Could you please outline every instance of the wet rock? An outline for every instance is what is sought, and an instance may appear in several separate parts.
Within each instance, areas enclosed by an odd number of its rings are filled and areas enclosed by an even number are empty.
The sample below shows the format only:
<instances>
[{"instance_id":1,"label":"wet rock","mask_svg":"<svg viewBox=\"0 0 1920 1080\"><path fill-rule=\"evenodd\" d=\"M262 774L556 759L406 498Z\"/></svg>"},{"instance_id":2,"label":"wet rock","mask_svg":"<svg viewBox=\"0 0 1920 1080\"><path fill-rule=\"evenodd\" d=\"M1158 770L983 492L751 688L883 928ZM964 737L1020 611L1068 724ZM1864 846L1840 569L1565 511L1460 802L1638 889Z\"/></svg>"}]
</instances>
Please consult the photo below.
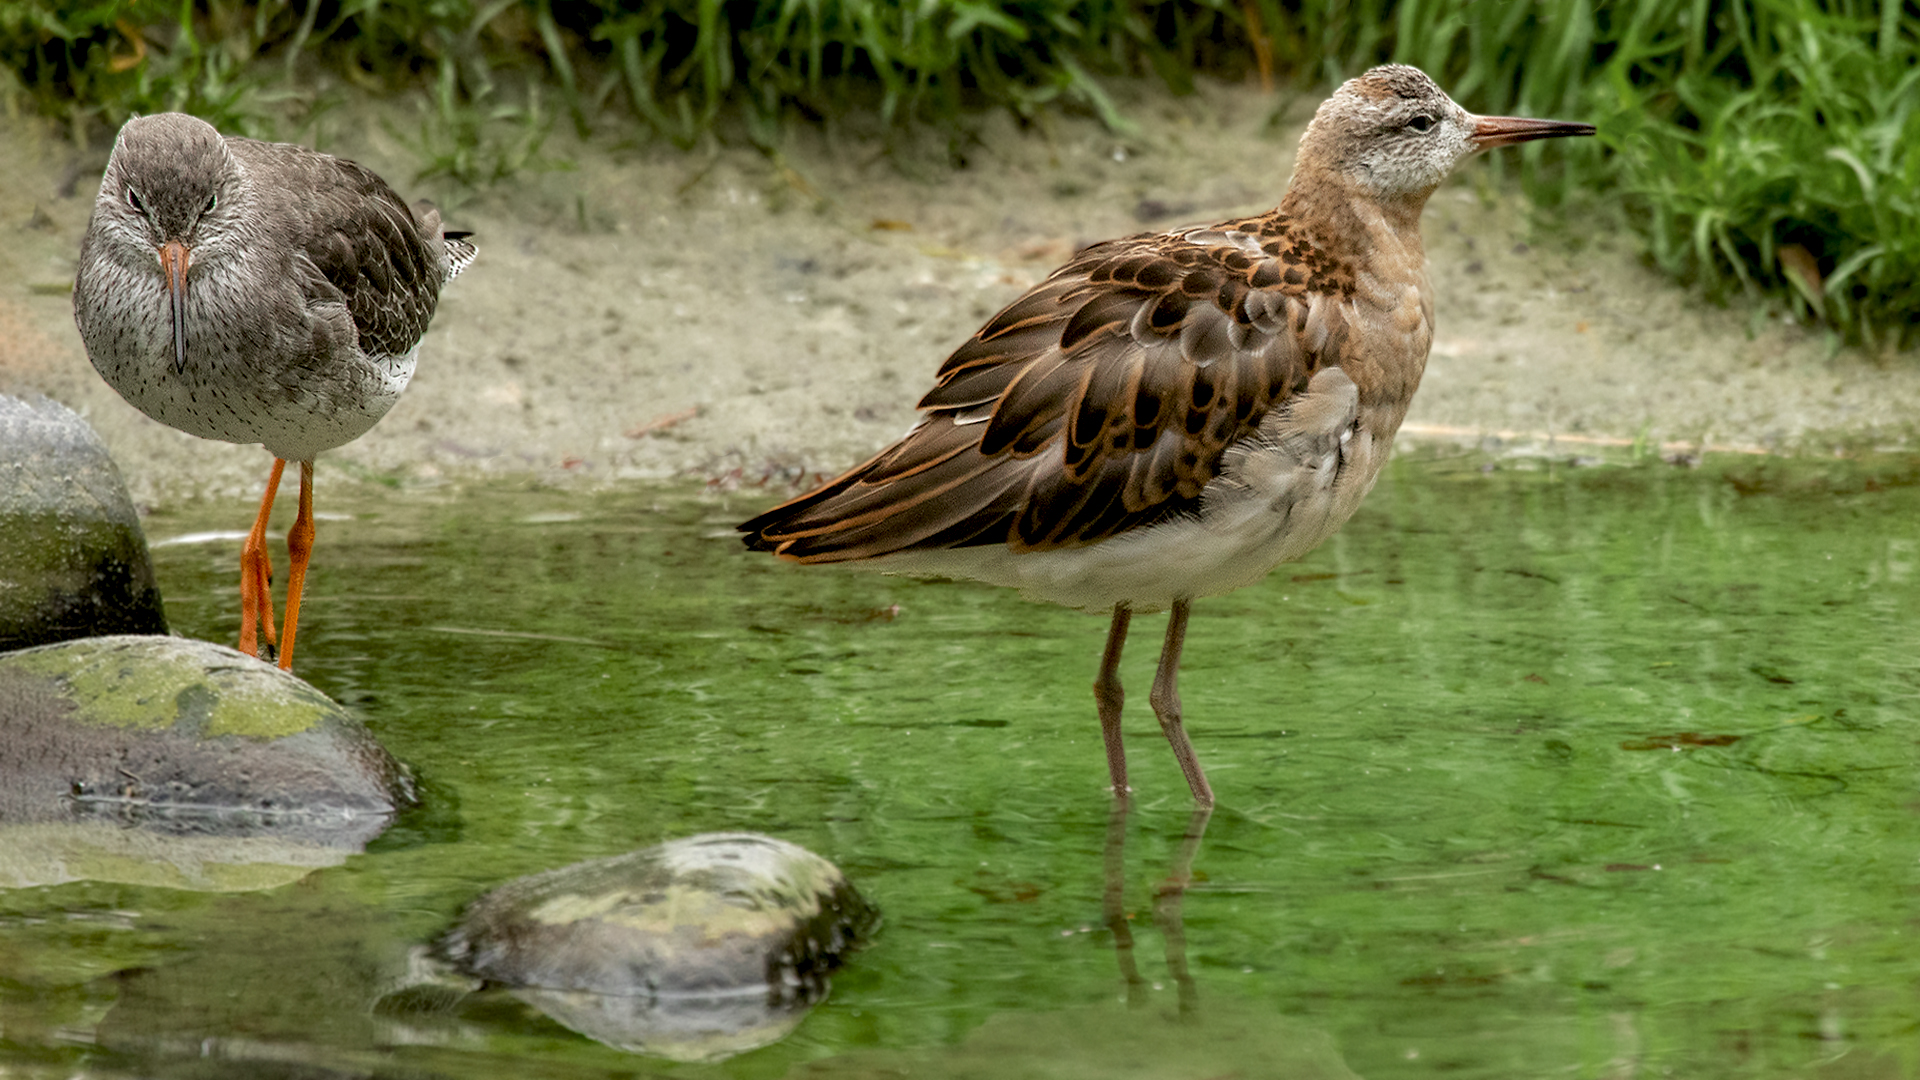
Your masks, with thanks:
<instances>
[{"instance_id":1,"label":"wet rock","mask_svg":"<svg viewBox=\"0 0 1920 1080\"><path fill-rule=\"evenodd\" d=\"M826 992L827 983L823 980L802 996L776 997L759 993L635 996L524 987L513 989L513 995L565 1027L616 1049L682 1062L717 1062L779 1041L794 1030Z\"/></svg>"},{"instance_id":2,"label":"wet rock","mask_svg":"<svg viewBox=\"0 0 1920 1080\"><path fill-rule=\"evenodd\" d=\"M878 916L833 864L794 844L749 833L715 833L679 840L612 858L589 861L513 881L476 901L440 946L444 955L470 975L517 988L516 995L574 1030L621 1049L687 1061L716 1061L783 1037L828 990L827 976L845 953L875 926Z\"/></svg>"},{"instance_id":3,"label":"wet rock","mask_svg":"<svg viewBox=\"0 0 1920 1080\"><path fill-rule=\"evenodd\" d=\"M125 484L100 439L76 413L47 398L24 400L0 393L0 651L89 636L124 633L166 634L167 627L145 540Z\"/></svg>"},{"instance_id":4,"label":"wet rock","mask_svg":"<svg viewBox=\"0 0 1920 1080\"><path fill-rule=\"evenodd\" d=\"M288 673L220 645L163 636L109 636L72 641L0 655L0 827L18 835L0 846L0 882L18 885L96 876L103 865L122 865L111 880L141 880L157 860L173 859L175 869L264 862L296 869L338 860L318 848L344 853L359 850L415 799L410 776L346 709ZM222 872L195 887L257 887L249 875ZM142 837L116 839L83 826L138 827Z\"/></svg>"}]
</instances>

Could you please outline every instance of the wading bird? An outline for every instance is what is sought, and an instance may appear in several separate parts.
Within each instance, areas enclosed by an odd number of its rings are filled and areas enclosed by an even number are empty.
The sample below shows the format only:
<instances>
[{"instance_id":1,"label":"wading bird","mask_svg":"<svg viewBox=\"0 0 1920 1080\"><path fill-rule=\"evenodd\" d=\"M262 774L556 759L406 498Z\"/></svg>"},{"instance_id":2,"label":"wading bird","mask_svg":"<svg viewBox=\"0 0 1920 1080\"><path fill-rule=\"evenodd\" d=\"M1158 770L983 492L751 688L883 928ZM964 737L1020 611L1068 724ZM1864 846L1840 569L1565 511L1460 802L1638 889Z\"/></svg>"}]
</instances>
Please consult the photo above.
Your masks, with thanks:
<instances>
[{"instance_id":1,"label":"wading bird","mask_svg":"<svg viewBox=\"0 0 1920 1080\"><path fill-rule=\"evenodd\" d=\"M748 546L803 563L863 562L891 572L967 578L1019 588L1030 597L1112 616L1094 693L1114 792L1128 792L1117 666L1133 612L1171 610L1150 701L1197 803L1212 804L1213 793L1183 729L1177 673L1191 601L1244 587L1315 548L1351 516L1374 483L1420 381L1434 333L1433 298L1419 226L1423 204L1455 167L1478 151L1532 140L1594 134L1591 124L1470 115L1416 68L1386 64L1348 81L1317 110L1301 141L1289 188L1279 208L1260 216L1094 244L995 316L945 361L910 433L848 473L740 525Z\"/></svg>"},{"instance_id":2,"label":"wading bird","mask_svg":"<svg viewBox=\"0 0 1920 1080\"><path fill-rule=\"evenodd\" d=\"M299 461L301 484L297 517L287 539L290 560L284 628L277 638L279 667L290 668L304 581L313 541L311 490L315 456L363 435L391 408L409 381L442 285L470 264L477 252L460 234L443 234L437 210L411 208L378 176L357 164L295 145L226 137L191 115L166 113L129 120L116 139L81 248L74 297L75 318L92 363L111 386L136 408L162 423L204 438L263 445L275 459L256 520L242 549L240 651L259 655L256 628L263 625L268 649L276 647L265 532L286 461Z\"/></svg>"}]
</instances>

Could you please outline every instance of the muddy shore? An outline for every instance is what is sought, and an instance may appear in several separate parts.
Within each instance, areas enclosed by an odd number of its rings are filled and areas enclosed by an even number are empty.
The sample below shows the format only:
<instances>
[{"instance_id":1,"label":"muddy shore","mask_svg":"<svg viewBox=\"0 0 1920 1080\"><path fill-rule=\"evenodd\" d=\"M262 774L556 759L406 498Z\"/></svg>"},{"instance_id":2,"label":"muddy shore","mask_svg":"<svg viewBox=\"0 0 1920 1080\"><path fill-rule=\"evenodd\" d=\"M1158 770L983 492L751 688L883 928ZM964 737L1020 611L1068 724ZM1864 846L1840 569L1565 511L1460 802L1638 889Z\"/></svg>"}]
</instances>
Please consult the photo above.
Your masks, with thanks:
<instances>
[{"instance_id":1,"label":"muddy shore","mask_svg":"<svg viewBox=\"0 0 1920 1080\"><path fill-rule=\"evenodd\" d=\"M375 167L406 195L440 198L451 226L474 231L482 258L447 290L409 393L371 434L322 458L327 480L414 484L515 477L587 485L652 478L769 485L777 490L858 460L903 431L940 360L985 318L1087 241L1265 210L1279 200L1312 98L1275 98L1250 87L1209 85L1183 99L1142 90L1126 102L1140 132L1120 138L1090 120L1056 117L1026 129L994 116L964 141L926 132L887 140L795 130L779 160L746 148L645 146L553 136L545 151L572 167L528 172L478 195L411 181L419 163L389 127L342 109L321 120L308 141ZM1829 351L1820 332L1713 306L1644 267L1632 236L1540 223L1520 199L1471 165L1431 202L1424 225L1438 298L1439 336L1401 445L1476 443L1577 453L1629 443L1807 453L1913 446L1920 401L1920 363ZM106 149L78 149L42 120L0 118L0 392L44 392L86 415L115 453L139 502L256 496L267 463L262 450L198 440L145 419L93 373L72 324L68 289Z\"/></svg>"}]
</instances>

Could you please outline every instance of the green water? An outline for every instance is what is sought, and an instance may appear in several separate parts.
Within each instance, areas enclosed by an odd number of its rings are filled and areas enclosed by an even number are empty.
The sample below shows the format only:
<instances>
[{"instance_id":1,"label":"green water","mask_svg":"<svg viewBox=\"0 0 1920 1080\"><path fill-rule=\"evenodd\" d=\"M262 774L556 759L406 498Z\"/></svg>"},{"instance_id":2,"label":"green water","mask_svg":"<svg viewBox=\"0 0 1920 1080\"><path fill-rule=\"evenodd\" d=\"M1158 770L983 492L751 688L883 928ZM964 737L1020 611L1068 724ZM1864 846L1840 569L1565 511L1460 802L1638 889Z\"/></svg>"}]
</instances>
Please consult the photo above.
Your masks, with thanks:
<instances>
[{"instance_id":1,"label":"green water","mask_svg":"<svg viewBox=\"0 0 1920 1080\"><path fill-rule=\"evenodd\" d=\"M329 498L322 468L320 535L297 661L301 676L362 711L375 733L422 777L429 802L360 856L263 893L210 894L87 882L0 893L0 1076L894 1077L1917 1076L1920 1058L1920 463L1712 462L1705 468L1486 465L1477 459L1398 460L1342 535L1259 586L1195 604L1181 684L1191 733L1220 798L1178 891L1191 800L1145 704L1161 619L1137 618L1126 667L1135 806L1112 822L1090 686L1106 623L985 587L788 566L742 551L727 528L771 498L646 490L593 496L503 488ZM711 1066L625 1055L571 1032L500 990L444 998L405 993L409 951L445 929L466 901L513 876L716 828L757 830L800 843L838 862L886 915L880 938L836 977L832 994L784 1042ZM157 571L177 631L224 642L237 634L235 543L160 546ZM237 504L153 517L154 540L246 523Z\"/></svg>"}]
</instances>

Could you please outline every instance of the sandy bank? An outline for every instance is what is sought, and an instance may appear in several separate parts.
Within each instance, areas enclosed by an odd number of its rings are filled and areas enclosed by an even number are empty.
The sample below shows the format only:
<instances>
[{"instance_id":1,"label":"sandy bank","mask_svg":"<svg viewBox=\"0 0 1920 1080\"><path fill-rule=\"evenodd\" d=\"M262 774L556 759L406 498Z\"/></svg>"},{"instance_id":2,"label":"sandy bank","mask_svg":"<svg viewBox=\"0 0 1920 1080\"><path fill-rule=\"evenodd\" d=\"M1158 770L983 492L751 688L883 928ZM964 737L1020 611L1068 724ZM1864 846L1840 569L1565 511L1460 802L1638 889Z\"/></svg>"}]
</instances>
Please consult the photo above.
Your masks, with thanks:
<instances>
[{"instance_id":1,"label":"sandy bank","mask_svg":"<svg viewBox=\"0 0 1920 1080\"><path fill-rule=\"evenodd\" d=\"M464 202L411 180L416 161L384 126L341 111L318 128L319 145L375 166L405 194L441 196L454 226L474 230L482 259L448 290L408 395L372 434L323 458L323 475L409 483L506 475L591 484L638 478L686 478L786 485L852 463L902 431L937 365L978 323L1086 241L1265 209L1279 200L1310 100L1283 101L1244 87L1211 86L1183 100L1150 93L1127 104L1141 133L1122 140L1089 121L1055 118L1032 130L991 118L970 141L925 134L885 142L796 131L782 162L745 149L681 150L550 139L547 153L574 161L569 171L531 172ZM1713 307L1641 266L1631 237L1539 231L1517 198L1495 195L1477 165L1434 198L1424 226L1438 293L1439 338L1407 431L1412 440L1470 441L1499 431L1577 451L1588 440L1634 439L1825 452L1832 446L1910 445L1920 404L1920 363L1878 364L1850 352L1829 359L1819 334ZM255 495L267 465L262 450L200 441L146 420L99 381L82 352L65 295L105 151L78 152L35 119L0 121L0 391L42 391L76 408L101 431L141 501Z\"/></svg>"}]
</instances>

